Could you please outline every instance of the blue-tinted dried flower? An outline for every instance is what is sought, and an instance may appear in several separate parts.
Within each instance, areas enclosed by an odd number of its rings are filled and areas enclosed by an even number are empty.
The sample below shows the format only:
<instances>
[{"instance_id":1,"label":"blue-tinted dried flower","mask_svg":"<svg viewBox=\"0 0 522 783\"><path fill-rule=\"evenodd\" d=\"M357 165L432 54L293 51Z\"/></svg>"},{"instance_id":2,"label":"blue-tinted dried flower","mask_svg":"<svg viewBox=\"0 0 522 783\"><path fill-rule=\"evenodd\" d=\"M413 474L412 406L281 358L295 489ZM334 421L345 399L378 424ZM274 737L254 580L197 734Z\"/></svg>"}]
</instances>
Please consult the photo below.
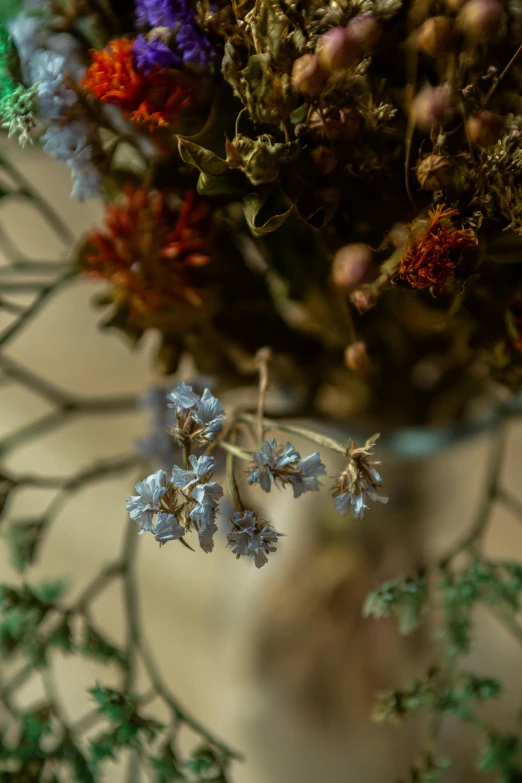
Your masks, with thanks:
<instances>
[{"instance_id":1,"label":"blue-tinted dried flower","mask_svg":"<svg viewBox=\"0 0 522 783\"><path fill-rule=\"evenodd\" d=\"M31 82L36 85L39 102L39 114L49 120L62 118L67 110L77 102L77 96L66 83L66 61L65 57L52 51L43 50L36 52L31 61L30 70Z\"/></svg>"},{"instance_id":2,"label":"blue-tinted dried flower","mask_svg":"<svg viewBox=\"0 0 522 783\"><path fill-rule=\"evenodd\" d=\"M388 503L388 497L378 494L382 483L380 475L374 466L381 463L369 459L379 435L377 434L368 439L364 446L358 448L353 441L348 452L349 462L346 468L336 481L333 495L336 511L341 514L346 514L351 510L353 518L362 518L368 506L366 501L370 500L384 503Z\"/></svg>"},{"instance_id":3,"label":"blue-tinted dried flower","mask_svg":"<svg viewBox=\"0 0 522 783\"><path fill-rule=\"evenodd\" d=\"M189 461L193 470L184 470L175 465L172 470L171 482L177 486L182 487L184 492L187 493L197 484L209 480L215 467L215 459L210 456L203 456L197 457L191 454Z\"/></svg>"},{"instance_id":4,"label":"blue-tinted dried flower","mask_svg":"<svg viewBox=\"0 0 522 783\"><path fill-rule=\"evenodd\" d=\"M172 431L181 443L188 440L199 446L205 445L214 440L223 427L221 423L226 417L222 405L216 397L215 398L207 387L201 396L195 393L191 386L181 383L167 396L169 407L175 407L178 426Z\"/></svg>"},{"instance_id":5,"label":"blue-tinted dried flower","mask_svg":"<svg viewBox=\"0 0 522 783\"><path fill-rule=\"evenodd\" d=\"M196 504L190 513L190 519L198 522L203 527L208 528L214 523L218 502L223 495L223 489L216 481L204 484L199 484L194 487L191 493L191 497L196 501Z\"/></svg>"},{"instance_id":6,"label":"blue-tinted dried flower","mask_svg":"<svg viewBox=\"0 0 522 783\"><path fill-rule=\"evenodd\" d=\"M232 517L232 529L227 535L228 542L237 559L243 556L250 557L259 569L268 562L268 553L275 552L279 534L271 526L263 522L258 521L254 512L246 510L242 512L235 512Z\"/></svg>"},{"instance_id":7,"label":"blue-tinted dried flower","mask_svg":"<svg viewBox=\"0 0 522 783\"><path fill-rule=\"evenodd\" d=\"M183 493L195 502L189 514L189 518L194 523L198 530L201 547L207 552L213 551L213 536L217 529L215 525L215 519L218 503L223 494L223 488L216 482L210 482L215 463L214 458L209 456L196 457L192 454L189 459L193 470L183 470L177 466L173 467L171 480L174 485L181 487Z\"/></svg>"},{"instance_id":8,"label":"blue-tinted dried flower","mask_svg":"<svg viewBox=\"0 0 522 783\"><path fill-rule=\"evenodd\" d=\"M193 415L194 420L204 428L202 437L209 441L213 441L222 429L221 422L227 418L220 402L217 398L213 396L209 389L205 389Z\"/></svg>"},{"instance_id":9,"label":"blue-tinted dried flower","mask_svg":"<svg viewBox=\"0 0 522 783\"><path fill-rule=\"evenodd\" d=\"M157 519L155 530L155 540L163 544L171 540L178 540L183 537L185 533L185 529L179 522L177 518L174 514L164 513L159 513Z\"/></svg>"},{"instance_id":10,"label":"blue-tinted dried flower","mask_svg":"<svg viewBox=\"0 0 522 783\"><path fill-rule=\"evenodd\" d=\"M171 50L167 44L158 39L147 40L140 34L134 41L132 49L135 67L140 71L147 74L153 71L157 68L175 68L181 66L181 58Z\"/></svg>"},{"instance_id":11,"label":"blue-tinted dried flower","mask_svg":"<svg viewBox=\"0 0 522 783\"><path fill-rule=\"evenodd\" d=\"M272 485L277 482L282 485L291 484L295 499L308 491L316 491L320 489L318 477L326 474L326 469L320 458L319 452L315 452L302 460L300 455L292 444L287 442L284 447L278 446L275 438L263 443L260 450L252 455L254 461L257 467L251 468L248 483L252 485L257 483L266 492L270 492Z\"/></svg>"},{"instance_id":12,"label":"blue-tinted dried flower","mask_svg":"<svg viewBox=\"0 0 522 783\"><path fill-rule=\"evenodd\" d=\"M126 509L130 517L141 527L140 534L147 532L154 532L153 515L159 511L159 502L165 494L167 490L167 475L165 471L159 470L142 481L137 483L135 488L138 495L128 497L125 505Z\"/></svg>"},{"instance_id":13,"label":"blue-tinted dried flower","mask_svg":"<svg viewBox=\"0 0 522 783\"><path fill-rule=\"evenodd\" d=\"M197 404L200 398L198 394L193 389L191 386L182 382L167 395L168 407L175 408L176 415L180 416L184 415Z\"/></svg>"},{"instance_id":14,"label":"blue-tinted dried flower","mask_svg":"<svg viewBox=\"0 0 522 783\"><path fill-rule=\"evenodd\" d=\"M76 120L65 125L57 122L51 122L42 138L46 152L70 167L73 181L73 188L71 196L81 199L99 196L102 180L101 174L93 163L94 151L88 139L89 127L83 120Z\"/></svg>"}]
</instances>

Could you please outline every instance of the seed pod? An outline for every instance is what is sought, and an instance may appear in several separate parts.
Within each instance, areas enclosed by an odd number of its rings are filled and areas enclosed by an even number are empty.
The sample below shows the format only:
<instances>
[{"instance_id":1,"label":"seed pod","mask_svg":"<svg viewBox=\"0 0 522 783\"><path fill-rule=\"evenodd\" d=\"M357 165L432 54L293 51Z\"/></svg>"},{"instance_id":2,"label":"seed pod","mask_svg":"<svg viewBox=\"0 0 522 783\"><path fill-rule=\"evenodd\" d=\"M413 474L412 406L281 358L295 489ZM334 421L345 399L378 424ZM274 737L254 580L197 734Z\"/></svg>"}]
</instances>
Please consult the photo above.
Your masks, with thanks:
<instances>
[{"instance_id":1,"label":"seed pod","mask_svg":"<svg viewBox=\"0 0 522 783\"><path fill-rule=\"evenodd\" d=\"M352 18L349 22L346 29L348 34L353 40L359 44L360 48L367 50L373 50L379 41L381 36L381 28L378 22L372 15L367 13Z\"/></svg>"},{"instance_id":2,"label":"seed pod","mask_svg":"<svg viewBox=\"0 0 522 783\"><path fill-rule=\"evenodd\" d=\"M469 40L477 42L485 37L489 38L498 30L503 18L503 9L501 4L496 0L468 0L463 6L458 17L458 23L461 30Z\"/></svg>"},{"instance_id":3,"label":"seed pod","mask_svg":"<svg viewBox=\"0 0 522 783\"><path fill-rule=\"evenodd\" d=\"M293 86L302 93L311 97L316 97L321 93L326 83L328 76L321 67L317 55L313 54L305 54L294 62L291 75Z\"/></svg>"},{"instance_id":4,"label":"seed pod","mask_svg":"<svg viewBox=\"0 0 522 783\"><path fill-rule=\"evenodd\" d=\"M453 160L446 156L437 155L433 154L428 156L421 161L416 170L417 177L422 189L434 191L440 189L449 185L453 178L455 167Z\"/></svg>"},{"instance_id":5,"label":"seed pod","mask_svg":"<svg viewBox=\"0 0 522 783\"><path fill-rule=\"evenodd\" d=\"M310 155L315 169L321 174L328 175L336 168L338 161L337 157L334 151L331 147L325 145L321 145L311 150Z\"/></svg>"},{"instance_id":6,"label":"seed pod","mask_svg":"<svg viewBox=\"0 0 522 783\"><path fill-rule=\"evenodd\" d=\"M495 144L499 140L502 135L504 127L504 122L501 116L488 110L484 110L468 119L466 123L466 129L469 140L482 148L486 148Z\"/></svg>"},{"instance_id":7,"label":"seed pod","mask_svg":"<svg viewBox=\"0 0 522 783\"><path fill-rule=\"evenodd\" d=\"M332 279L336 287L343 289L349 289L361 284L367 277L372 265L372 254L367 245L360 243L353 243L340 248L337 252L334 257L332 268Z\"/></svg>"},{"instance_id":8,"label":"seed pod","mask_svg":"<svg viewBox=\"0 0 522 783\"><path fill-rule=\"evenodd\" d=\"M411 110L416 124L419 129L423 131L428 131L439 125L443 125L449 113L452 103L452 96L451 91L448 85L442 85L438 87L425 87L419 91L413 100Z\"/></svg>"},{"instance_id":9,"label":"seed pod","mask_svg":"<svg viewBox=\"0 0 522 783\"><path fill-rule=\"evenodd\" d=\"M453 25L452 20L443 16L437 16L426 19L418 30L415 41L418 49L428 55L434 57L450 50L452 41Z\"/></svg>"},{"instance_id":10,"label":"seed pod","mask_svg":"<svg viewBox=\"0 0 522 783\"><path fill-rule=\"evenodd\" d=\"M368 354L366 344L362 341L357 341L346 347L344 357L346 366L351 370L357 372L365 372L369 370L371 366L371 360Z\"/></svg>"},{"instance_id":11,"label":"seed pod","mask_svg":"<svg viewBox=\"0 0 522 783\"><path fill-rule=\"evenodd\" d=\"M357 62L360 54L360 45L347 34L347 30L342 27L336 27L331 29L320 38L317 51L321 66L328 72L334 72L348 69Z\"/></svg>"}]
</instances>

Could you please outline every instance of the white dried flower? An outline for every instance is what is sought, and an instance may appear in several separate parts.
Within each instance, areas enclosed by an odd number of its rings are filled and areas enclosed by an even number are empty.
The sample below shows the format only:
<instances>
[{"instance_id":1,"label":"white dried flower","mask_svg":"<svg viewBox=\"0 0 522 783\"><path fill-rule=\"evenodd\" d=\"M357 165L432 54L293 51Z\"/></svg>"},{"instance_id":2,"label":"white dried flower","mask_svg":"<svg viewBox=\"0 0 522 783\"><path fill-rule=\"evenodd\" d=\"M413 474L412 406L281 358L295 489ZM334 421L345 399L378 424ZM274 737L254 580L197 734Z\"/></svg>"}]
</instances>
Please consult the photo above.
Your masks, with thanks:
<instances>
[{"instance_id":1,"label":"white dried flower","mask_svg":"<svg viewBox=\"0 0 522 783\"><path fill-rule=\"evenodd\" d=\"M154 532L153 515L159 511L159 503L167 491L167 475L165 471L159 470L149 476L144 480L137 483L135 489L138 494L127 498L126 505L126 509L130 517L141 527L140 534L147 532Z\"/></svg>"},{"instance_id":2,"label":"white dried flower","mask_svg":"<svg viewBox=\"0 0 522 783\"><path fill-rule=\"evenodd\" d=\"M154 531L156 541L160 542L161 545L171 540L178 540L184 536L185 532L185 528L179 522L175 514L161 512L158 514L156 526Z\"/></svg>"}]
</instances>

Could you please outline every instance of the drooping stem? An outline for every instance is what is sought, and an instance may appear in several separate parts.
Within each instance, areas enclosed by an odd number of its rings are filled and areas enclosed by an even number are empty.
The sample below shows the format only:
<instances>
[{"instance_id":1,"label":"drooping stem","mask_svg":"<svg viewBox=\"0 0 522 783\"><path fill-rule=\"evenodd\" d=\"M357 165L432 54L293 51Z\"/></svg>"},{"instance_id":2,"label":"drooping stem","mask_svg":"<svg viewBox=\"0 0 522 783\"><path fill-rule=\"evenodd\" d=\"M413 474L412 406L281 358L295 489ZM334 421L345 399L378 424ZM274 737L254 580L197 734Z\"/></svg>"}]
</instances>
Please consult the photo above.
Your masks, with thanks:
<instances>
[{"instance_id":1,"label":"drooping stem","mask_svg":"<svg viewBox=\"0 0 522 783\"><path fill-rule=\"evenodd\" d=\"M334 439L322 434L306 428L263 417L263 423L266 428L290 433L299 436L323 446L341 454L346 455L346 446ZM249 414L242 414L238 416L238 420L248 423L254 423L256 418Z\"/></svg>"},{"instance_id":2,"label":"drooping stem","mask_svg":"<svg viewBox=\"0 0 522 783\"><path fill-rule=\"evenodd\" d=\"M444 568L456 556L462 552L477 548L486 530L497 495L499 487L499 481L505 447L507 430L506 423L502 419L495 434L488 461L487 476L481 500L478 507L475 519L468 532L453 545L440 560L440 565Z\"/></svg>"}]
</instances>

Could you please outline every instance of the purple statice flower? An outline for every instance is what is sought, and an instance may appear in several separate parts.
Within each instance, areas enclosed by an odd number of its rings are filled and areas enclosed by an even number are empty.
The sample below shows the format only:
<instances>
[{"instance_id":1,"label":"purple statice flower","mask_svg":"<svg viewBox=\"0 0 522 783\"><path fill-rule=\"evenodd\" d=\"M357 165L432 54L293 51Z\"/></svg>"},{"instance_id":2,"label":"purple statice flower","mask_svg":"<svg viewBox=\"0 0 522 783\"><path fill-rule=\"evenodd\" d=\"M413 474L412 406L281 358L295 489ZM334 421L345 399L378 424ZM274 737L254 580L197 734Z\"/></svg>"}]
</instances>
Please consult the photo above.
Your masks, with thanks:
<instances>
[{"instance_id":1,"label":"purple statice flower","mask_svg":"<svg viewBox=\"0 0 522 783\"><path fill-rule=\"evenodd\" d=\"M137 36L132 48L134 63L135 67L140 71L147 74L159 67L160 68L175 68L180 67L182 61L179 55L173 52L167 44L157 38L147 41L142 34Z\"/></svg>"},{"instance_id":2,"label":"purple statice flower","mask_svg":"<svg viewBox=\"0 0 522 783\"><path fill-rule=\"evenodd\" d=\"M204 33L199 29L194 21L190 19L186 19L180 26L179 30L176 35L176 49L184 62L203 67L209 67L215 60L217 55L212 45Z\"/></svg>"},{"instance_id":3,"label":"purple statice flower","mask_svg":"<svg viewBox=\"0 0 522 783\"><path fill-rule=\"evenodd\" d=\"M174 28L180 19L186 17L189 11L187 0L136 0L136 21L139 28L150 26L151 27L163 27Z\"/></svg>"},{"instance_id":4,"label":"purple statice flower","mask_svg":"<svg viewBox=\"0 0 522 783\"><path fill-rule=\"evenodd\" d=\"M197 25L194 8L188 0L136 0L137 27L166 28L172 31L173 41L171 49L165 42L157 39L147 40L142 36L138 36L133 48L136 67L146 73L156 67L179 67L183 62L202 67L209 67L217 58L217 53L205 34Z\"/></svg>"}]
</instances>

